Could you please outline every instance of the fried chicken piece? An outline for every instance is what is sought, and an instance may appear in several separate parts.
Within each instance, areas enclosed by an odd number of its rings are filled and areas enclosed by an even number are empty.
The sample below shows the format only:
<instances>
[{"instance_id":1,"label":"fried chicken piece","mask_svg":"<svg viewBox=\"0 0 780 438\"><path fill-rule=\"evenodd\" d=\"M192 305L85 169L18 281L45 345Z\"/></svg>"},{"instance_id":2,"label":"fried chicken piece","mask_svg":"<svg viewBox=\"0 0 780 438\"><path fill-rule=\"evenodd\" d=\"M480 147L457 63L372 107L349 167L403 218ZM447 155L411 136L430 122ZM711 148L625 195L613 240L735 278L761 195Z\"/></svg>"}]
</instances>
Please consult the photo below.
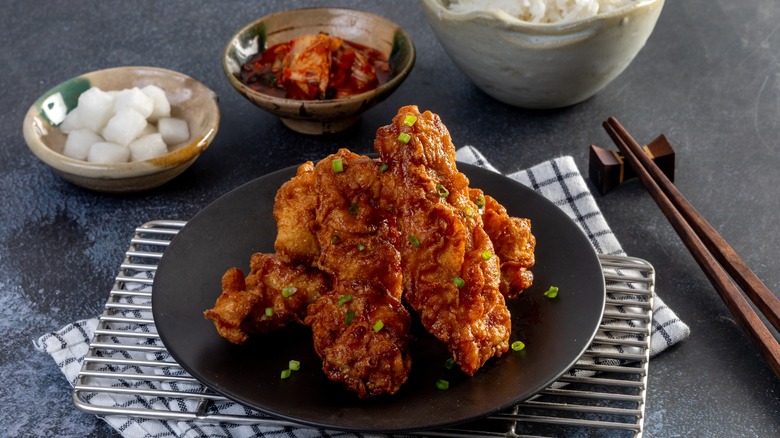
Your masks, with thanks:
<instances>
[{"instance_id":1,"label":"fried chicken piece","mask_svg":"<svg viewBox=\"0 0 780 438\"><path fill-rule=\"evenodd\" d=\"M309 307L307 320L314 334L314 345L323 362L323 371L331 380L339 382L362 398L396 393L406 381L411 368L411 358L408 351L410 317L400 300L392 296L383 285L369 281L339 281L332 292L323 296ZM351 297L346 303L339 304L344 297Z\"/></svg>"},{"instance_id":2,"label":"fried chicken piece","mask_svg":"<svg viewBox=\"0 0 780 438\"><path fill-rule=\"evenodd\" d=\"M484 258L483 254L495 252L491 240L485 232L477 206L469 198L468 179L455 167L455 149L447 130L437 115L430 112L420 113L416 105L400 108L391 125L378 129L374 147L388 168L382 175L381 207L396 216L402 235L398 247L402 256L404 300L419 314L424 327L447 346L456 362L466 374L472 375L489 359L507 352L511 326L510 314L499 288L500 267L497 257ZM411 127L404 123L407 116L416 117ZM398 138L401 133L410 136L405 143Z\"/></svg>"},{"instance_id":3,"label":"fried chicken piece","mask_svg":"<svg viewBox=\"0 0 780 438\"><path fill-rule=\"evenodd\" d=\"M316 222L315 211L317 203L317 194L314 189L315 181L313 162L309 161L299 166L295 176L280 187L275 197L273 213L277 228L277 235L274 245L275 252L286 262L310 265L314 264L320 253L319 243L315 234Z\"/></svg>"},{"instance_id":4,"label":"fried chicken piece","mask_svg":"<svg viewBox=\"0 0 780 438\"><path fill-rule=\"evenodd\" d=\"M239 268L231 268L222 277L222 294L217 298L214 308L204 311L204 316L213 321L220 336L235 344L244 344L248 339L250 334L267 333L281 329L292 323L303 323L307 307L323 294L331 289L331 280L326 274L307 266L289 264L283 261L275 254L254 253L250 261L250 274L245 277Z\"/></svg>"},{"instance_id":5,"label":"fried chicken piece","mask_svg":"<svg viewBox=\"0 0 780 438\"><path fill-rule=\"evenodd\" d=\"M260 297L253 293L247 291L243 272L237 268L231 268L222 275L222 294L217 298L214 308L205 311L203 316L213 321L220 336L232 343L241 345L248 340L249 334L243 329L242 324L244 320L251 312Z\"/></svg>"},{"instance_id":6,"label":"fried chicken piece","mask_svg":"<svg viewBox=\"0 0 780 438\"><path fill-rule=\"evenodd\" d=\"M486 195L479 189L471 188L470 193L472 200L479 200L483 207L481 214L484 228L493 243L495 254L499 257L501 274L500 290L506 299L511 299L516 297L524 290L531 286L534 277L530 269L535 265L535 257L534 253L536 241L531 231L531 223L529 219L509 216L504 206L492 197Z\"/></svg>"},{"instance_id":7,"label":"fried chicken piece","mask_svg":"<svg viewBox=\"0 0 780 438\"><path fill-rule=\"evenodd\" d=\"M316 212L318 227L317 231L321 252L316 266L334 277L334 289L321 297L309 307L305 322L312 327L315 350L323 361L323 370L330 379L339 382L362 398L395 393L407 379L411 366L408 344L411 319L402 302L401 258L396 246L398 232L394 218L379 208L378 201L381 190L378 161L343 150L322 160L315 166L316 190L319 197Z\"/></svg>"}]
</instances>

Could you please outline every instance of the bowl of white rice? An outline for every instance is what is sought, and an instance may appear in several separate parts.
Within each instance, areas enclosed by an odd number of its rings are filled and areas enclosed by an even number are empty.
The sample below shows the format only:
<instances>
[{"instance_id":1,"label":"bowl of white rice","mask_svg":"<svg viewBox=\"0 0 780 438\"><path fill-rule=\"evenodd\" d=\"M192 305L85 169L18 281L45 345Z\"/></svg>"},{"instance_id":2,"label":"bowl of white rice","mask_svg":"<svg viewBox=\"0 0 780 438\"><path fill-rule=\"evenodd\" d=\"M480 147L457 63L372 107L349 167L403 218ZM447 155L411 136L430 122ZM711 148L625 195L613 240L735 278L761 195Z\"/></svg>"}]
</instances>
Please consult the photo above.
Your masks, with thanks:
<instances>
[{"instance_id":1,"label":"bowl of white rice","mask_svg":"<svg viewBox=\"0 0 780 438\"><path fill-rule=\"evenodd\" d=\"M39 97L29 109L23 122L23 135L31 151L63 179L81 187L104 193L125 193L142 191L164 184L183 172L208 148L218 130L220 115L216 94L200 82L184 74L156 67L130 66L106 69L83 74L59 84Z\"/></svg>"},{"instance_id":2,"label":"bowl of white rice","mask_svg":"<svg viewBox=\"0 0 780 438\"><path fill-rule=\"evenodd\" d=\"M560 108L580 103L600 91L625 70L641 50L650 36L663 8L664 0L422 0L423 11L438 40L455 65L483 91L497 100L515 106L534 109Z\"/></svg>"}]
</instances>

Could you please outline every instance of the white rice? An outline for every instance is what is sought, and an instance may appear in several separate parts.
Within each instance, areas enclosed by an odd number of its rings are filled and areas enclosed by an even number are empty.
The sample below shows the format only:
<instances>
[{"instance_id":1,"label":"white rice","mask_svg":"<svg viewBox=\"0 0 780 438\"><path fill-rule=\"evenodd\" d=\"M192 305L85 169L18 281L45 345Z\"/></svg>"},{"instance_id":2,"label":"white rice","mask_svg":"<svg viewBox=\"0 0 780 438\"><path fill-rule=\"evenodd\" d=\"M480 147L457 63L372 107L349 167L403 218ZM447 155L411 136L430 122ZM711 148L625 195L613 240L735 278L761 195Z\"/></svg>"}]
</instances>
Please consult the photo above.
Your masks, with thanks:
<instances>
[{"instance_id":1,"label":"white rice","mask_svg":"<svg viewBox=\"0 0 780 438\"><path fill-rule=\"evenodd\" d=\"M448 8L454 12L490 11L501 10L524 21L539 23L553 23L587 18L631 4L638 0L453 0Z\"/></svg>"}]
</instances>

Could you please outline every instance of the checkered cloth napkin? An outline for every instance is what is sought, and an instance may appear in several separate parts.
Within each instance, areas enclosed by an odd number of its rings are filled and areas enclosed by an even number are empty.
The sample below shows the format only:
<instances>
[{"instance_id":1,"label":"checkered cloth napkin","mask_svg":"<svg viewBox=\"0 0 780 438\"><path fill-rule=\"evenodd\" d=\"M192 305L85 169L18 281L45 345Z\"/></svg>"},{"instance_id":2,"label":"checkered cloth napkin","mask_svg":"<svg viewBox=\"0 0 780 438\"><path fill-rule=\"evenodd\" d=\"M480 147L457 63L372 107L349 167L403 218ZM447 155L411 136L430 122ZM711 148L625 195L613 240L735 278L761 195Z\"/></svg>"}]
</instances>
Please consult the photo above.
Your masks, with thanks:
<instances>
[{"instance_id":1,"label":"checkered cloth napkin","mask_svg":"<svg viewBox=\"0 0 780 438\"><path fill-rule=\"evenodd\" d=\"M580 226L599 254L614 255L626 255L607 223L571 157L560 157L539 164L529 169L507 175L532 188L556 204ZM103 418L126 438L187 437L219 437L230 438L282 436L286 437L355 436L349 433L293 427L285 425L214 423L146 419L114 415L109 415ZM98 324L98 318L74 322L55 332L45 334L33 342L37 349L50 355L70 383L74 385L95 330ZM689 329L656 294L653 301L653 316L650 354L652 357L689 336ZM130 395L99 393L89 402L94 405L165 410L176 412L193 412L196 408L195 401L176 398L154 398L150 400ZM220 402L212 405L208 414L217 414L266 418L261 414L233 402ZM181 391L202 392L206 390L201 384L164 382L139 382L139 389L157 389ZM457 160L497 171L476 148L466 146L457 151ZM151 291L152 272L137 273L138 283L126 283L127 290ZM134 355L131 359L152 360L172 360L167 353L130 353L124 352L115 354ZM184 371L176 367L161 367L154 372L165 375L184 375ZM622 320L610 321L604 320L602 327L621 327L631 321ZM593 359L582 358L577 365L593 364ZM136 331L149 331L149 327L143 326L131 328ZM162 346L159 340L149 340L149 345ZM112 326L111 329L122 330L128 327ZM573 374L589 373L573 369ZM150 315L134 315L138 317L150 317ZM599 362L607 364L615 359Z\"/></svg>"}]
</instances>

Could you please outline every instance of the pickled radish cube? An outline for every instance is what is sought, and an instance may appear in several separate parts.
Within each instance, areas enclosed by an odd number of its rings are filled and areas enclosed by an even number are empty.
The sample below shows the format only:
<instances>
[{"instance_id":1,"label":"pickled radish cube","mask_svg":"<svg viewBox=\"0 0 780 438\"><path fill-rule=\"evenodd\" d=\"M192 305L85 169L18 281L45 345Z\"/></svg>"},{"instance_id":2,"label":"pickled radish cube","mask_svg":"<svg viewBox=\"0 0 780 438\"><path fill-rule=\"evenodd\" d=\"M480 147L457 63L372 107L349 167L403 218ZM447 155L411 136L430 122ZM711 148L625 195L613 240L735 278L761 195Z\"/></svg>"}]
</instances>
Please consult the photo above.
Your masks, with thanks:
<instances>
[{"instance_id":1,"label":"pickled radish cube","mask_svg":"<svg viewBox=\"0 0 780 438\"><path fill-rule=\"evenodd\" d=\"M62 132L67 134L75 130L84 128L84 126L80 119L79 114L78 107L76 107L67 114L65 118L59 126L59 127Z\"/></svg>"},{"instance_id":2,"label":"pickled radish cube","mask_svg":"<svg viewBox=\"0 0 780 438\"><path fill-rule=\"evenodd\" d=\"M151 98L154 104L153 106L153 110L148 117L149 121L153 122L165 117L170 117L171 107L164 90L157 86L153 85L147 85L140 90L150 98Z\"/></svg>"},{"instance_id":3,"label":"pickled radish cube","mask_svg":"<svg viewBox=\"0 0 780 438\"><path fill-rule=\"evenodd\" d=\"M109 164L127 162L130 156L130 152L128 147L118 144L104 141L92 144L87 157L87 161L97 163L102 163Z\"/></svg>"},{"instance_id":4,"label":"pickled radish cube","mask_svg":"<svg viewBox=\"0 0 780 438\"><path fill-rule=\"evenodd\" d=\"M75 129L69 133L63 149L63 154L71 158L82 160L86 160L90 150L93 144L105 141L102 137L93 131L86 129Z\"/></svg>"},{"instance_id":5,"label":"pickled radish cube","mask_svg":"<svg viewBox=\"0 0 780 438\"><path fill-rule=\"evenodd\" d=\"M157 127L153 124L148 122L146 126L138 136L139 138L145 136L145 135L154 134L158 133Z\"/></svg>"},{"instance_id":6,"label":"pickled radish cube","mask_svg":"<svg viewBox=\"0 0 780 438\"><path fill-rule=\"evenodd\" d=\"M129 108L121 110L112 117L110 119L103 130L102 134L105 140L125 146L137 138L141 132L145 129L147 122L146 118L136 110Z\"/></svg>"},{"instance_id":7,"label":"pickled radish cube","mask_svg":"<svg viewBox=\"0 0 780 438\"><path fill-rule=\"evenodd\" d=\"M114 99L112 95L103 91L96 87L91 87L79 96L77 107L79 111L78 116L81 122L82 126L96 132L100 132L104 127L113 114Z\"/></svg>"},{"instance_id":8,"label":"pickled radish cube","mask_svg":"<svg viewBox=\"0 0 780 438\"><path fill-rule=\"evenodd\" d=\"M189 138L189 130L187 122L185 120L177 118L161 118L158 122L158 130L166 144L171 145L178 144L187 141Z\"/></svg>"},{"instance_id":9,"label":"pickled radish cube","mask_svg":"<svg viewBox=\"0 0 780 438\"><path fill-rule=\"evenodd\" d=\"M150 159L165 155L168 151L167 146L159 133L155 133L143 136L134 141L129 144L130 156L131 161L141 161Z\"/></svg>"},{"instance_id":10,"label":"pickled radish cube","mask_svg":"<svg viewBox=\"0 0 780 438\"><path fill-rule=\"evenodd\" d=\"M141 88L135 87L118 91L115 95L113 109L115 113L118 113L125 109L133 109L140 113L144 118L148 118L152 113L154 109L154 100L140 89Z\"/></svg>"}]
</instances>

